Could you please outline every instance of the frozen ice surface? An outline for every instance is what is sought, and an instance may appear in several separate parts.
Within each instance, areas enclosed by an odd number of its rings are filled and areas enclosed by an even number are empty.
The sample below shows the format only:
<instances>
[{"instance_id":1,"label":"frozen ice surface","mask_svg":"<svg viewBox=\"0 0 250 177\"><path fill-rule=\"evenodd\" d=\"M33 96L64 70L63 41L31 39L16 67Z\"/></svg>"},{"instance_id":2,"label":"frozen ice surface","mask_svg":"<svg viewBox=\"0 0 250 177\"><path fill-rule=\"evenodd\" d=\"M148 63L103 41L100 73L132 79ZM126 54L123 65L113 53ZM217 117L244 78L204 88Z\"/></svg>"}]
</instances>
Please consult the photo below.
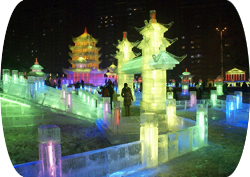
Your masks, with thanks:
<instances>
[{"instance_id":1,"label":"frozen ice surface","mask_svg":"<svg viewBox=\"0 0 250 177\"><path fill-rule=\"evenodd\" d=\"M34 176L38 177L41 176L40 171L41 166L41 162L39 161L33 161L35 162L31 162L23 164L14 165L15 170L22 176L29 177L36 177Z\"/></svg>"}]
</instances>

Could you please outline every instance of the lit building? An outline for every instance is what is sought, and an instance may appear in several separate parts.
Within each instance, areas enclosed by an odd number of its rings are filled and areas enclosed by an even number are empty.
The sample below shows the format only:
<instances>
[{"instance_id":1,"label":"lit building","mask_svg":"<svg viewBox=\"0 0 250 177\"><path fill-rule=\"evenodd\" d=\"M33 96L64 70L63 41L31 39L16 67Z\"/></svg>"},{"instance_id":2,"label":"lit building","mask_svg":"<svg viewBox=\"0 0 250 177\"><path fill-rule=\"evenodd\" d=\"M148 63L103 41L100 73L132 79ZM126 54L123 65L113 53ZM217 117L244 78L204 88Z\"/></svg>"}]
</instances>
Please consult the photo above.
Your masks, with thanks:
<instances>
[{"instance_id":1,"label":"lit building","mask_svg":"<svg viewBox=\"0 0 250 177\"><path fill-rule=\"evenodd\" d=\"M235 68L234 68L230 70L225 73L225 80L228 81L244 81L246 80L246 76L245 72L239 69Z\"/></svg>"},{"instance_id":2,"label":"lit building","mask_svg":"<svg viewBox=\"0 0 250 177\"><path fill-rule=\"evenodd\" d=\"M87 33L87 29L85 27L85 30L83 34L78 37L74 38L73 37L74 46L69 46L70 50L69 54L71 58L69 61L72 65L72 67L68 69L63 68L63 72L67 75L67 79L74 83L79 82L82 80L86 83L93 84L94 86L101 85L104 83L104 75L105 71L99 69L99 63L100 65L99 57L102 55L99 52L100 48L96 46L97 40Z\"/></svg>"}]
</instances>

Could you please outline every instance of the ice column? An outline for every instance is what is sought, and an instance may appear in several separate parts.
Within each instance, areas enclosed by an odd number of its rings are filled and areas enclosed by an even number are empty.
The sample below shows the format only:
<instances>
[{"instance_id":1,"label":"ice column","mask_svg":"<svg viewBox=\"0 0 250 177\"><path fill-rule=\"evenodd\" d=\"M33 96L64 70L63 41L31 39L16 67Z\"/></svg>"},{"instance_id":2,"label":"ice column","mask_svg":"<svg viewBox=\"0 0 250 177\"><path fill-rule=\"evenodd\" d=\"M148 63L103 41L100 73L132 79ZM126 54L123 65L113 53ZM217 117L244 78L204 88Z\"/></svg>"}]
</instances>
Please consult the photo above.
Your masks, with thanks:
<instances>
[{"instance_id":1,"label":"ice column","mask_svg":"<svg viewBox=\"0 0 250 177\"><path fill-rule=\"evenodd\" d=\"M110 98L108 97L103 97L103 123L107 125L108 117L109 119L110 109Z\"/></svg>"},{"instance_id":2,"label":"ice column","mask_svg":"<svg viewBox=\"0 0 250 177\"><path fill-rule=\"evenodd\" d=\"M18 70L12 70L12 81L13 83L17 83L18 81Z\"/></svg>"},{"instance_id":3,"label":"ice column","mask_svg":"<svg viewBox=\"0 0 250 177\"><path fill-rule=\"evenodd\" d=\"M73 108L72 101L72 93L71 92L67 92L67 96L66 101L67 99L67 104L66 111L72 113L72 106Z\"/></svg>"},{"instance_id":4,"label":"ice column","mask_svg":"<svg viewBox=\"0 0 250 177\"><path fill-rule=\"evenodd\" d=\"M167 92L167 99L173 99L173 92Z\"/></svg>"},{"instance_id":5,"label":"ice column","mask_svg":"<svg viewBox=\"0 0 250 177\"><path fill-rule=\"evenodd\" d=\"M212 103L212 107L216 107L217 101L217 90L211 90L211 93L210 98Z\"/></svg>"},{"instance_id":6,"label":"ice column","mask_svg":"<svg viewBox=\"0 0 250 177\"><path fill-rule=\"evenodd\" d=\"M25 83L24 74L23 72L19 72L19 82L23 83L24 81Z\"/></svg>"},{"instance_id":7,"label":"ice column","mask_svg":"<svg viewBox=\"0 0 250 177\"><path fill-rule=\"evenodd\" d=\"M135 57L135 55L132 50L132 48L137 44L135 43L129 42L127 38L127 32L123 32L123 40L121 41L118 40L117 50L118 48L119 50L115 56L115 57L118 61L117 71L119 80L118 85L118 94L121 94L122 88L124 87L124 83L127 83L128 85L131 89L134 100L136 100L134 96L133 84L134 74L125 74L121 69L124 65L127 62ZM123 101L123 99L121 96L117 98L119 101Z\"/></svg>"},{"instance_id":8,"label":"ice column","mask_svg":"<svg viewBox=\"0 0 250 177\"><path fill-rule=\"evenodd\" d=\"M240 91L235 91L234 94L236 97L236 109L240 109L242 105L242 92Z\"/></svg>"},{"instance_id":9,"label":"ice column","mask_svg":"<svg viewBox=\"0 0 250 177\"><path fill-rule=\"evenodd\" d=\"M236 96L232 95L227 95L226 100L226 118L228 122L234 122L235 117L236 103Z\"/></svg>"},{"instance_id":10,"label":"ice column","mask_svg":"<svg viewBox=\"0 0 250 177\"><path fill-rule=\"evenodd\" d=\"M3 69L3 73L2 77L3 83L3 92L7 92L8 91L8 87L10 80L10 70L8 69Z\"/></svg>"},{"instance_id":11,"label":"ice column","mask_svg":"<svg viewBox=\"0 0 250 177\"><path fill-rule=\"evenodd\" d=\"M200 135L200 139L202 143L201 146L207 145L208 139L208 123L207 106L203 104L197 104L196 121L196 125L200 127L201 127L201 131L199 135Z\"/></svg>"},{"instance_id":12,"label":"ice column","mask_svg":"<svg viewBox=\"0 0 250 177\"><path fill-rule=\"evenodd\" d=\"M38 127L38 131L39 149L39 159L41 162L41 177L62 177L61 156L60 134L60 129L58 126L54 125L44 125Z\"/></svg>"},{"instance_id":13,"label":"ice column","mask_svg":"<svg viewBox=\"0 0 250 177\"><path fill-rule=\"evenodd\" d=\"M167 99L166 114L167 120L167 124L169 127L169 128L173 126L175 122L176 110L176 100L174 99L169 99L168 101Z\"/></svg>"},{"instance_id":14,"label":"ice column","mask_svg":"<svg viewBox=\"0 0 250 177\"><path fill-rule=\"evenodd\" d=\"M112 128L114 132L118 132L119 125L121 124L121 102L119 101L115 101L113 102L114 104L113 113Z\"/></svg>"},{"instance_id":15,"label":"ice column","mask_svg":"<svg viewBox=\"0 0 250 177\"><path fill-rule=\"evenodd\" d=\"M147 164L147 168L156 167L158 164L158 121L155 113L142 113L140 116L141 121L140 132L140 140L143 141L144 141L144 145L142 148L142 162Z\"/></svg>"},{"instance_id":16,"label":"ice column","mask_svg":"<svg viewBox=\"0 0 250 177\"><path fill-rule=\"evenodd\" d=\"M196 91L190 91L190 107L193 108L194 107L195 109L197 102Z\"/></svg>"},{"instance_id":17,"label":"ice column","mask_svg":"<svg viewBox=\"0 0 250 177\"><path fill-rule=\"evenodd\" d=\"M35 89L35 76L28 76L28 90L29 88L28 92L33 100L35 97L36 90Z\"/></svg>"},{"instance_id":18,"label":"ice column","mask_svg":"<svg viewBox=\"0 0 250 177\"><path fill-rule=\"evenodd\" d=\"M150 18L149 23L145 23L145 27L139 32L143 35L143 39L137 48L142 49L142 55L143 59L142 64L142 75L143 83L142 81L143 86L142 99L140 106L141 112L153 112L158 113L165 112L166 106L166 70L162 70L150 69L149 62L153 55L159 54L160 47L168 47L170 44L166 40L166 38L164 38L164 34L168 29L164 26L158 23L156 19L156 11L151 9L150 14Z\"/></svg>"}]
</instances>

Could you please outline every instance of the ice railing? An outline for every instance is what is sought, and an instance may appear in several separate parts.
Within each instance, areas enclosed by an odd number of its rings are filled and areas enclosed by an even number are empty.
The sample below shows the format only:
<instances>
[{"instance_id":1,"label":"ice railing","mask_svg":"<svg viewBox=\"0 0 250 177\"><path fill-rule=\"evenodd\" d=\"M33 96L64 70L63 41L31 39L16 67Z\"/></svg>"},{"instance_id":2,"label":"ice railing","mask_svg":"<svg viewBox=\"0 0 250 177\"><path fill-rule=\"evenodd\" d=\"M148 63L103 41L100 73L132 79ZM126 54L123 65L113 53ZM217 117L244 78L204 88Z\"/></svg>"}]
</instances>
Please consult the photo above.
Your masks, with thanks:
<instances>
[{"instance_id":1,"label":"ice railing","mask_svg":"<svg viewBox=\"0 0 250 177\"><path fill-rule=\"evenodd\" d=\"M32 101L39 104L63 111L88 117L89 118L96 119L97 117L98 103L98 99L100 103L99 95L84 91L80 88L78 95L72 94L72 90L64 86L63 90L56 89L42 84L38 84L39 82L35 81L30 84L25 78L23 82L14 82L10 81L6 82L3 82L3 89L4 93L15 96Z\"/></svg>"},{"instance_id":2,"label":"ice railing","mask_svg":"<svg viewBox=\"0 0 250 177\"><path fill-rule=\"evenodd\" d=\"M145 162L142 161L142 150L143 142L141 141L134 142L125 144L87 152L65 156L61 158L62 172L62 177L70 177L81 176L90 177L107 176L117 172L122 171L119 173L128 173L131 171L137 170L145 168ZM23 176L41 176L40 171L42 165L41 161L36 161L34 162L26 163L24 164L14 165L14 167L19 174Z\"/></svg>"}]
</instances>

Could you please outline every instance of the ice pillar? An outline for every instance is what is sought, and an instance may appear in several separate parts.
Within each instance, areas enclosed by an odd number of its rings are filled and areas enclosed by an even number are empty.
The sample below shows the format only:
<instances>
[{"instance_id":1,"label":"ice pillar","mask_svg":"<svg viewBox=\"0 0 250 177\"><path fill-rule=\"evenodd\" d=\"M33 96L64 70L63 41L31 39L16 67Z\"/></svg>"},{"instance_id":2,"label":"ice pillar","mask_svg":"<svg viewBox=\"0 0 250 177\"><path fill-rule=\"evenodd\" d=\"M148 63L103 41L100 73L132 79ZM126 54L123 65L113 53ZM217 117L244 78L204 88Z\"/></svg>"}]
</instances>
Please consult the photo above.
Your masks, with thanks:
<instances>
[{"instance_id":1,"label":"ice pillar","mask_svg":"<svg viewBox=\"0 0 250 177\"><path fill-rule=\"evenodd\" d=\"M41 162L41 177L62 177L61 156L60 133L60 129L58 126L54 125L44 125L39 127L38 128L39 149L39 159Z\"/></svg>"},{"instance_id":2,"label":"ice pillar","mask_svg":"<svg viewBox=\"0 0 250 177\"><path fill-rule=\"evenodd\" d=\"M207 107L203 104L197 104L196 121L196 125L200 127L201 128L200 137L201 142L201 146L207 145L208 139L208 122Z\"/></svg>"},{"instance_id":3,"label":"ice pillar","mask_svg":"<svg viewBox=\"0 0 250 177\"><path fill-rule=\"evenodd\" d=\"M226 120L229 122L234 122L235 117L236 103L236 96L232 95L227 95L226 100Z\"/></svg>"},{"instance_id":4,"label":"ice pillar","mask_svg":"<svg viewBox=\"0 0 250 177\"><path fill-rule=\"evenodd\" d=\"M217 94L218 96L223 95L223 81L219 81L215 83L216 85Z\"/></svg>"},{"instance_id":5,"label":"ice pillar","mask_svg":"<svg viewBox=\"0 0 250 177\"><path fill-rule=\"evenodd\" d=\"M18 81L18 70L12 70L12 81L13 83L17 83Z\"/></svg>"},{"instance_id":6,"label":"ice pillar","mask_svg":"<svg viewBox=\"0 0 250 177\"><path fill-rule=\"evenodd\" d=\"M166 114L167 120L167 124L169 127L169 128L173 126L175 122L176 110L176 100L174 99L169 99L168 101L167 99Z\"/></svg>"},{"instance_id":7,"label":"ice pillar","mask_svg":"<svg viewBox=\"0 0 250 177\"><path fill-rule=\"evenodd\" d=\"M72 106L73 108L72 101L72 94L73 93L69 92L67 94L66 102L67 100L66 105L67 103L66 111L72 113Z\"/></svg>"},{"instance_id":8,"label":"ice pillar","mask_svg":"<svg viewBox=\"0 0 250 177\"><path fill-rule=\"evenodd\" d=\"M240 109L242 105L242 92L240 91L235 91L234 94L236 97L236 109Z\"/></svg>"},{"instance_id":9,"label":"ice pillar","mask_svg":"<svg viewBox=\"0 0 250 177\"><path fill-rule=\"evenodd\" d=\"M142 113L140 116L141 121L140 134L140 140L143 141L144 141L144 145L142 148L142 161L147 164L147 168L156 167L158 164L158 121L155 113Z\"/></svg>"},{"instance_id":10,"label":"ice pillar","mask_svg":"<svg viewBox=\"0 0 250 177\"><path fill-rule=\"evenodd\" d=\"M110 112L110 98L108 97L103 97L103 123L106 124L107 124L107 120Z\"/></svg>"},{"instance_id":11,"label":"ice pillar","mask_svg":"<svg viewBox=\"0 0 250 177\"><path fill-rule=\"evenodd\" d=\"M216 107L217 101L217 90L211 90L211 94L210 97L212 104L213 107Z\"/></svg>"},{"instance_id":12,"label":"ice pillar","mask_svg":"<svg viewBox=\"0 0 250 177\"><path fill-rule=\"evenodd\" d=\"M190 91L190 106L191 108L196 107L197 102L196 91Z\"/></svg>"},{"instance_id":13,"label":"ice pillar","mask_svg":"<svg viewBox=\"0 0 250 177\"><path fill-rule=\"evenodd\" d=\"M35 97L36 91L35 86L36 80L35 82L35 77L33 76L28 76L28 90L29 88L28 93L29 93L31 98L34 99Z\"/></svg>"},{"instance_id":14,"label":"ice pillar","mask_svg":"<svg viewBox=\"0 0 250 177\"><path fill-rule=\"evenodd\" d=\"M114 132L118 132L119 125L121 124L121 102L119 101L115 101L113 102L114 104L113 113L112 117L113 116L112 124L112 128Z\"/></svg>"},{"instance_id":15,"label":"ice pillar","mask_svg":"<svg viewBox=\"0 0 250 177\"><path fill-rule=\"evenodd\" d=\"M3 92L5 92L5 94L8 90L8 88L10 80L10 70L8 69L4 69L2 70L3 72L2 78L3 82Z\"/></svg>"},{"instance_id":16,"label":"ice pillar","mask_svg":"<svg viewBox=\"0 0 250 177\"><path fill-rule=\"evenodd\" d=\"M23 83L25 81L24 77L24 73L23 72L19 72L19 82Z\"/></svg>"},{"instance_id":17,"label":"ice pillar","mask_svg":"<svg viewBox=\"0 0 250 177\"><path fill-rule=\"evenodd\" d=\"M148 24L146 24L145 28L140 32L143 36L143 40L138 47L142 49L142 55L143 59L142 64L142 75L143 83L142 100L140 106L141 112L151 112L160 113L165 112L166 106L166 70L158 70L150 68L149 62L153 55L158 54L161 46L166 47L166 44L163 44L163 41L165 41L164 34L167 29L159 24L156 19L156 11L151 9L150 14L150 19Z\"/></svg>"}]
</instances>

